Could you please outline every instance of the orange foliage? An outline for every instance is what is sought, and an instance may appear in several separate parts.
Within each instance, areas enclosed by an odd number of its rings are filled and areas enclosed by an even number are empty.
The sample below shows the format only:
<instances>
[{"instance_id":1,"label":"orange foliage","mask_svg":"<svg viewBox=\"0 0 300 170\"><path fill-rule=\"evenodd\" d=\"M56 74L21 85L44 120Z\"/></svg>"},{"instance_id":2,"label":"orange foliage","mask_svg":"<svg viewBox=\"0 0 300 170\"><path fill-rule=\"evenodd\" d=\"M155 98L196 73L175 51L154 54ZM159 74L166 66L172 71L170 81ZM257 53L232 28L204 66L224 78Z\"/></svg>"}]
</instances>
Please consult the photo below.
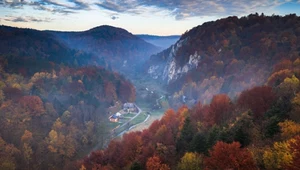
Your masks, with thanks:
<instances>
[{"instance_id":1,"label":"orange foliage","mask_svg":"<svg viewBox=\"0 0 300 170\"><path fill-rule=\"evenodd\" d=\"M283 60L279 63L274 66L274 72L275 72L286 69L291 69L293 64L290 60L285 59Z\"/></svg>"},{"instance_id":2,"label":"orange foliage","mask_svg":"<svg viewBox=\"0 0 300 170\"><path fill-rule=\"evenodd\" d=\"M291 140L289 142L290 147L291 151L293 154L293 160L291 164L287 167L286 168L286 169L293 170L299 170L300 168L300 137L299 135L297 136Z\"/></svg>"},{"instance_id":3,"label":"orange foliage","mask_svg":"<svg viewBox=\"0 0 300 170\"><path fill-rule=\"evenodd\" d=\"M37 96L25 96L21 98L20 101L19 101L22 107L25 114L36 116L39 116L45 112L45 111L42 100Z\"/></svg>"},{"instance_id":4,"label":"orange foliage","mask_svg":"<svg viewBox=\"0 0 300 170\"><path fill-rule=\"evenodd\" d=\"M257 169L253 158L250 152L246 149L239 148L242 146L237 142L234 142L230 144L229 144L222 142L217 142L213 149L209 151L210 157L209 157L205 159L205 163L206 169L222 170L227 169L239 169L250 170Z\"/></svg>"},{"instance_id":5,"label":"orange foliage","mask_svg":"<svg viewBox=\"0 0 300 170\"><path fill-rule=\"evenodd\" d=\"M284 79L288 77L292 77L293 74L291 70L285 69L274 73L268 78L267 85L271 86L275 86L280 84L280 83L284 81Z\"/></svg>"},{"instance_id":6,"label":"orange foliage","mask_svg":"<svg viewBox=\"0 0 300 170\"><path fill-rule=\"evenodd\" d=\"M147 162L146 165L146 169L149 170L170 170L169 166L165 164L162 164L160 158L157 156L152 156L154 157L150 157Z\"/></svg>"}]
</instances>

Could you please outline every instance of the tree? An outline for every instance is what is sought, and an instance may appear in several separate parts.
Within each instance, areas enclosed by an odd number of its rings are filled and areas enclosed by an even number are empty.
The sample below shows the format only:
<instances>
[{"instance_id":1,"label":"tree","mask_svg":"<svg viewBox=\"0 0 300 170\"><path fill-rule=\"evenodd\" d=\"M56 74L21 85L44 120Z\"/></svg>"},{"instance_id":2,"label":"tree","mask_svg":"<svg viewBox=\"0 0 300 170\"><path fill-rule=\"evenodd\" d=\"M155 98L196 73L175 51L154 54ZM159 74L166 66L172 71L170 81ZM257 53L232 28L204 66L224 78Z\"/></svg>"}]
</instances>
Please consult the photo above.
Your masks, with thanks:
<instances>
[{"instance_id":1,"label":"tree","mask_svg":"<svg viewBox=\"0 0 300 170\"><path fill-rule=\"evenodd\" d=\"M24 113L30 115L34 116L38 116L42 115L45 111L42 100L37 96L25 96L20 99L20 103L23 109Z\"/></svg>"},{"instance_id":2,"label":"tree","mask_svg":"<svg viewBox=\"0 0 300 170\"><path fill-rule=\"evenodd\" d=\"M203 169L202 166L203 161L202 160L201 156L196 153L187 152L181 159L178 165L178 169L181 170L199 170Z\"/></svg>"},{"instance_id":3,"label":"tree","mask_svg":"<svg viewBox=\"0 0 300 170\"><path fill-rule=\"evenodd\" d=\"M208 149L207 146L206 136L205 135L201 133L196 133L198 134L194 135L192 142L191 140L189 151L200 153L206 153Z\"/></svg>"},{"instance_id":4,"label":"tree","mask_svg":"<svg viewBox=\"0 0 300 170\"><path fill-rule=\"evenodd\" d=\"M284 80L279 86L280 94L284 96L291 97L295 96L298 91L299 91L300 83L299 79L294 75L290 78L288 77L284 79Z\"/></svg>"},{"instance_id":5,"label":"tree","mask_svg":"<svg viewBox=\"0 0 300 170\"><path fill-rule=\"evenodd\" d=\"M251 170L252 169L256 169L256 164L255 166L254 160L251 154L248 150L244 148L240 148L241 145L237 142L232 142L234 143L229 144L222 142L217 142L213 149L208 152L210 156L205 159L205 167L208 169L222 170L227 169L247 169Z\"/></svg>"},{"instance_id":6,"label":"tree","mask_svg":"<svg viewBox=\"0 0 300 170\"><path fill-rule=\"evenodd\" d=\"M293 156L290 150L290 143L288 142L275 142L273 146L273 148L268 149L264 152L263 157L264 164L266 169L274 170L278 169L282 169L283 167L291 165L291 164L293 160Z\"/></svg>"},{"instance_id":7,"label":"tree","mask_svg":"<svg viewBox=\"0 0 300 170\"><path fill-rule=\"evenodd\" d=\"M300 93L297 93L295 97L292 100L292 110L289 114L291 119L297 122L300 122L300 113L299 115L300 111Z\"/></svg>"},{"instance_id":8,"label":"tree","mask_svg":"<svg viewBox=\"0 0 300 170\"><path fill-rule=\"evenodd\" d=\"M165 164L163 164L158 156L155 156L151 157L147 160L146 167L147 170L170 170L169 166Z\"/></svg>"},{"instance_id":9,"label":"tree","mask_svg":"<svg viewBox=\"0 0 300 170\"><path fill-rule=\"evenodd\" d=\"M2 90L0 88L0 104L5 100L5 96Z\"/></svg>"},{"instance_id":10,"label":"tree","mask_svg":"<svg viewBox=\"0 0 300 170\"><path fill-rule=\"evenodd\" d=\"M261 119L266 111L270 108L272 104L275 100L276 99L275 95L272 91L272 87L262 86L260 87L255 87L249 90L242 92L238 99L238 105L243 109L251 109L252 112L255 119Z\"/></svg>"},{"instance_id":11,"label":"tree","mask_svg":"<svg viewBox=\"0 0 300 170\"><path fill-rule=\"evenodd\" d=\"M230 98L225 94L221 94L214 96L210 105L209 110L210 116L213 117L214 122L217 124L222 124L229 119L230 119L230 115L232 110L232 106Z\"/></svg>"},{"instance_id":12,"label":"tree","mask_svg":"<svg viewBox=\"0 0 300 170\"><path fill-rule=\"evenodd\" d=\"M289 120L285 120L284 122L281 122L278 124L280 128L281 134L281 135L283 138L284 139L289 139L295 136L300 134L300 124L294 122Z\"/></svg>"},{"instance_id":13,"label":"tree","mask_svg":"<svg viewBox=\"0 0 300 170\"><path fill-rule=\"evenodd\" d=\"M300 151L299 153L300 149L300 137L299 135L297 136L291 140L289 142L290 149L293 154L293 159L291 163L286 167L286 169L293 170L299 170L300 168Z\"/></svg>"},{"instance_id":14,"label":"tree","mask_svg":"<svg viewBox=\"0 0 300 170\"><path fill-rule=\"evenodd\" d=\"M185 151L189 145L189 144L192 140L194 135L194 131L193 127L191 123L190 117L188 117L190 116L186 117L182 130L180 131L180 135L178 140L176 144L178 152L179 151Z\"/></svg>"}]
</instances>

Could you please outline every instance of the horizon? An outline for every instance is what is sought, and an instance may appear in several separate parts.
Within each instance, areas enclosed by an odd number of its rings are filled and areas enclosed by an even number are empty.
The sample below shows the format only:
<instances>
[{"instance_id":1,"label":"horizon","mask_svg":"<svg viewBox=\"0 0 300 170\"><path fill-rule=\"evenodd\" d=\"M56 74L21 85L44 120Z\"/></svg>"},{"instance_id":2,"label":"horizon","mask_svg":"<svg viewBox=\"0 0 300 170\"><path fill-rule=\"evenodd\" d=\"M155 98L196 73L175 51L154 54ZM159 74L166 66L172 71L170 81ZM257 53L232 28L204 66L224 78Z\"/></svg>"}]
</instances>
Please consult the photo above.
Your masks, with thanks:
<instances>
[{"instance_id":1,"label":"horizon","mask_svg":"<svg viewBox=\"0 0 300 170\"><path fill-rule=\"evenodd\" d=\"M213 21L231 16L243 17L254 13L263 14L267 16L276 15L282 16L292 14L300 15L300 0L279 0L275 1L269 0L254 0L250 2L246 1L233 0L231 3L224 0L207 1L205 0L190 0L187 2L183 0L178 1L168 0L162 2L158 1L138 0L110 1L112 0L59 0L0 0L0 25L22 28L29 28L39 30L64 31L85 31L100 26L107 25L124 29L135 35L139 34L163 36L181 35L185 32L193 28L206 22Z\"/></svg>"}]
</instances>

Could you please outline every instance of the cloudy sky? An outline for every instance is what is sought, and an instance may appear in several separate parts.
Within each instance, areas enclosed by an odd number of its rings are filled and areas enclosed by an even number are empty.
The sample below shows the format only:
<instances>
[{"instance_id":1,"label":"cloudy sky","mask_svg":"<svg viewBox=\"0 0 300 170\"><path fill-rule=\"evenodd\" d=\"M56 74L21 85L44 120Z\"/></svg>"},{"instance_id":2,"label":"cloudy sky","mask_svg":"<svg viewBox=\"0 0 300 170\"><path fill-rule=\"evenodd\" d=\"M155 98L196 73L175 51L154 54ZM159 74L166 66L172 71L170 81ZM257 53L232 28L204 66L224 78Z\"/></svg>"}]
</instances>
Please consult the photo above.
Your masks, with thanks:
<instances>
[{"instance_id":1,"label":"cloudy sky","mask_svg":"<svg viewBox=\"0 0 300 170\"><path fill-rule=\"evenodd\" d=\"M145 34L168 35L181 34L195 26L202 24L204 22L214 20L225 17L234 15L239 16L243 16L256 12L268 15L276 14L277 15L283 15L293 13L300 15L300 0L0 0L0 25L5 25L37 29L42 30L53 30L76 31L86 30L101 25L110 25L124 28L133 33L138 34L144 33Z\"/></svg>"}]
</instances>

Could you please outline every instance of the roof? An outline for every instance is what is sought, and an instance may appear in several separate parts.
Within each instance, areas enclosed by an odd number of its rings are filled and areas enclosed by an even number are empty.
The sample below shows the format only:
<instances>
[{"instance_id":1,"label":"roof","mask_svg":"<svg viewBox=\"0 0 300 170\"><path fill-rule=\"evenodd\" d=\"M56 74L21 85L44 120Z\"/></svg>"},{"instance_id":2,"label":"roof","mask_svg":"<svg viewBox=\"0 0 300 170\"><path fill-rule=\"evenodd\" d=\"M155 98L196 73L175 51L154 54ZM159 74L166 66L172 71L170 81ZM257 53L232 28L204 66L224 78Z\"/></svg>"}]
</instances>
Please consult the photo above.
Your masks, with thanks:
<instances>
[{"instance_id":1,"label":"roof","mask_svg":"<svg viewBox=\"0 0 300 170\"><path fill-rule=\"evenodd\" d=\"M131 108L135 107L133 103L124 103L123 107L130 108Z\"/></svg>"},{"instance_id":2,"label":"roof","mask_svg":"<svg viewBox=\"0 0 300 170\"><path fill-rule=\"evenodd\" d=\"M115 115L113 115L109 118L114 119L118 119L119 117L118 116L114 114Z\"/></svg>"}]
</instances>

